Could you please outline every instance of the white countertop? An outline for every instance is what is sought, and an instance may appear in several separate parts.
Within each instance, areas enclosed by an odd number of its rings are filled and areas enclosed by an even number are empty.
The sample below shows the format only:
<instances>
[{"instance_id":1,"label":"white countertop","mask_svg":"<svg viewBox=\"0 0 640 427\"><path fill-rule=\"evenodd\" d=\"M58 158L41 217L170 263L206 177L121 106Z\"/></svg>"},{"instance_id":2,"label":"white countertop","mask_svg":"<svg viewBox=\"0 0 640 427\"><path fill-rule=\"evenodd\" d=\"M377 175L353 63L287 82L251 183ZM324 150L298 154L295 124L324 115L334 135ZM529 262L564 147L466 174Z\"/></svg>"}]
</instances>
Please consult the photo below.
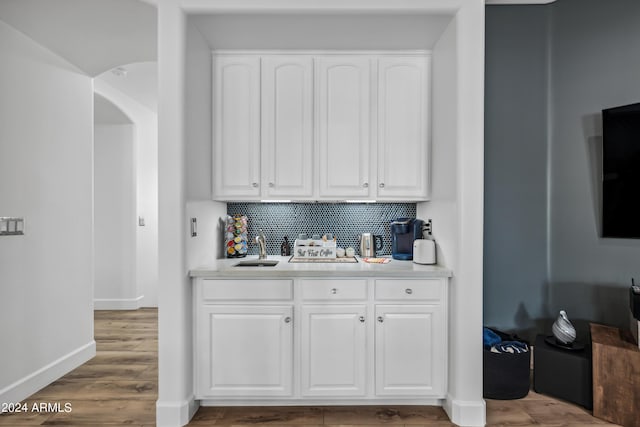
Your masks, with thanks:
<instances>
[{"instance_id":1,"label":"white countertop","mask_svg":"<svg viewBox=\"0 0 640 427\"><path fill-rule=\"evenodd\" d=\"M416 264L411 261L403 261L392 259L389 263L383 264L366 263L358 257L358 263L289 263L290 256L268 256L268 260L279 260L278 265L271 267L234 267L234 265L243 260L258 259L255 255L242 258L214 260L209 264L190 270L189 275L195 278L245 277L252 278L305 277L402 277L428 278L433 277L452 277L452 270L436 265L424 265Z\"/></svg>"}]
</instances>

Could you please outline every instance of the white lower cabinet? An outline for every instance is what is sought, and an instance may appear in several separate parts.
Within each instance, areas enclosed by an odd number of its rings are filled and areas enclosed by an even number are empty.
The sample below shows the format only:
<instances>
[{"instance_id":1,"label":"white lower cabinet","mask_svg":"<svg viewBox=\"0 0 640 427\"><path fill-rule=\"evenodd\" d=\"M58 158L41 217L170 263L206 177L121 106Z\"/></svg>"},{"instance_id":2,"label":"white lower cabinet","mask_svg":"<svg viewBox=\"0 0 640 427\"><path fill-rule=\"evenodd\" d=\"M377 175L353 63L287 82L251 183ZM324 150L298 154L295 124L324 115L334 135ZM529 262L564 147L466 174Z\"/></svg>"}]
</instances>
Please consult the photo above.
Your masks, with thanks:
<instances>
[{"instance_id":1,"label":"white lower cabinet","mask_svg":"<svg viewBox=\"0 0 640 427\"><path fill-rule=\"evenodd\" d=\"M367 365L366 348L366 305L302 305L301 362L301 391L303 396L364 396L366 391L366 369Z\"/></svg>"},{"instance_id":2,"label":"white lower cabinet","mask_svg":"<svg viewBox=\"0 0 640 427\"><path fill-rule=\"evenodd\" d=\"M284 280L234 279L215 280L196 279L195 303L195 382L197 399L259 401L276 399L284 404L307 399L336 405L342 400L356 400L373 404L377 401L407 402L413 403L421 399L441 399L446 395L447 373L447 278L427 279L291 279Z\"/></svg>"},{"instance_id":3,"label":"white lower cabinet","mask_svg":"<svg viewBox=\"0 0 640 427\"><path fill-rule=\"evenodd\" d=\"M376 363L375 383L376 395L383 396L391 395L420 396L444 395L446 368L446 349L441 347L445 344L444 320L442 307L438 305L377 305L375 309L376 323L375 335L376 341L375 351Z\"/></svg>"},{"instance_id":4,"label":"white lower cabinet","mask_svg":"<svg viewBox=\"0 0 640 427\"><path fill-rule=\"evenodd\" d=\"M245 305L240 306L214 305L202 305L199 310L198 323L196 365L196 384L198 397L253 397L292 396L293 348L293 332L292 317L293 309L292 305L272 306Z\"/></svg>"}]
</instances>

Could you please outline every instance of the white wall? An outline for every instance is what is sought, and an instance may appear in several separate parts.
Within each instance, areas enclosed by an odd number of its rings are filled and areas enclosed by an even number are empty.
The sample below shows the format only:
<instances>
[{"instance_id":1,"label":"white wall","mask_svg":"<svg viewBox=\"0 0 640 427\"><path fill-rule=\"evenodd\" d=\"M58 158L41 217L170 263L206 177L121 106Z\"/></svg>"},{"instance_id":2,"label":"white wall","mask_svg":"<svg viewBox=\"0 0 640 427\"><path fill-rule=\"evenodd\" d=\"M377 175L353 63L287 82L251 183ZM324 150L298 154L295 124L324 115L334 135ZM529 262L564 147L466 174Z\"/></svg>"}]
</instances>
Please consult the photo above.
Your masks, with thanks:
<instances>
[{"instance_id":1,"label":"white wall","mask_svg":"<svg viewBox=\"0 0 640 427\"><path fill-rule=\"evenodd\" d=\"M212 54L208 45L196 27L195 27L189 19L187 29L186 60L186 111L187 163L189 167L187 171L187 199L192 200L211 200L212 194L212 139Z\"/></svg>"},{"instance_id":2,"label":"white wall","mask_svg":"<svg viewBox=\"0 0 640 427\"><path fill-rule=\"evenodd\" d=\"M236 13L217 15L197 15L190 20L201 30L213 49L316 49L320 50L335 49L366 50L431 49L450 20L447 14L401 13L381 13L361 12L356 14L334 13L311 14L307 13Z\"/></svg>"},{"instance_id":3,"label":"white wall","mask_svg":"<svg viewBox=\"0 0 640 427\"><path fill-rule=\"evenodd\" d=\"M94 130L94 191L95 227L94 240L95 254L94 297L96 309L137 308L139 295L136 286L136 240L135 139L135 126L131 124L113 125L96 124Z\"/></svg>"},{"instance_id":4,"label":"white wall","mask_svg":"<svg viewBox=\"0 0 640 427\"><path fill-rule=\"evenodd\" d=\"M26 232L24 236L0 237L0 324L3 330L0 357L0 402L18 402L95 355L95 343L93 339L93 245L92 238L93 216L92 184L93 176L93 92L91 79L60 58L0 21L0 153L0 216L20 216L26 218Z\"/></svg>"},{"instance_id":5,"label":"white wall","mask_svg":"<svg viewBox=\"0 0 640 427\"><path fill-rule=\"evenodd\" d=\"M185 83L186 17L180 8L171 2L159 3L158 11L159 39L159 143L158 147L159 183L159 379L158 400L156 406L156 422L158 426L180 426L186 424L198 408L194 399L192 346L192 288L188 275L186 242L188 230L188 222L186 214L186 181L187 171L186 162Z\"/></svg>"},{"instance_id":6,"label":"white wall","mask_svg":"<svg viewBox=\"0 0 640 427\"><path fill-rule=\"evenodd\" d=\"M135 235L135 280L132 285L136 296L136 302L135 306L125 305L120 308L154 307L158 305L158 124L157 114L125 94L116 90L99 77L94 80L94 91L115 105L130 118L135 125L135 131L133 145L135 162L133 166L136 198L136 203L132 219L137 225L137 218L141 216L145 222L145 227L136 226L132 231ZM97 308L119 308L112 304Z\"/></svg>"},{"instance_id":7,"label":"white wall","mask_svg":"<svg viewBox=\"0 0 640 427\"><path fill-rule=\"evenodd\" d=\"M469 1L456 13L456 105L457 149L456 153L457 231L457 244L456 265L450 292L451 299L449 333L451 338L450 345L449 398L445 407L454 422L461 425L485 425L485 409L482 393L483 346L482 339L483 255L484 121L484 2Z\"/></svg>"},{"instance_id":8,"label":"white wall","mask_svg":"<svg viewBox=\"0 0 640 427\"><path fill-rule=\"evenodd\" d=\"M222 239L217 225L220 216L226 214L226 204L211 201L211 52L201 35L192 25L187 25L186 18L179 9L167 5L160 7L161 48L160 53L160 96L168 101L159 103L160 123L159 167L162 172L160 176L160 281L159 342L160 346L159 383L159 396L157 404L157 425L162 426L175 426L187 423L197 408L193 393L192 368L192 289L187 270L206 262L207 258L221 256L218 243ZM192 216L198 219L198 237L190 237L189 220ZM167 43L162 42L165 35Z\"/></svg>"},{"instance_id":9,"label":"white wall","mask_svg":"<svg viewBox=\"0 0 640 427\"><path fill-rule=\"evenodd\" d=\"M482 90L482 57L470 53L483 50L478 44L483 28L475 28L471 21L483 22L477 18L481 12L474 8L462 8L450 23L433 49L433 72L431 178L431 200L417 205L417 213L420 218L433 219L433 233L437 243L437 261L453 270L449 291L449 358L448 393L445 408L451 419L459 425L485 425L485 409L482 397L482 247L482 180L483 167L482 144Z\"/></svg>"},{"instance_id":10,"label":"white wall","mask_svg":"<svg viewBox=\"0 0 640 427\"><path fill-rule=\"evenodd\" d=\"M187 217L197 219L197 237L187 236L187 262L189 268L195 268L217 258L223 257L221 230L219 224L220 218L226 216L226 203L212 201L212 95L212 54L209 46L190 18L187 29L186 64L186 140L187 172Z\"/></svg>"},{"instance_id":11,"label":"white wall","mask_svg":"<svg viewBox=\"0 0 640 427\"><path fill-rule=\"evenodd\" d=\"M432 113L430 120L432 132L430 159L431 175L430 179L431 193L430 202L418 203L417 208L417 216L425 220L432 219L434 236L437 246L437 263L452 268L456 265L457 237L456 225L458 221L457 210L457 170L456 165L457 141L457 126L456 113L457 109L456 62L456 23L453 19L434 47L432 54L432 104L430 109Z\"/></svg>"}]
</instances>

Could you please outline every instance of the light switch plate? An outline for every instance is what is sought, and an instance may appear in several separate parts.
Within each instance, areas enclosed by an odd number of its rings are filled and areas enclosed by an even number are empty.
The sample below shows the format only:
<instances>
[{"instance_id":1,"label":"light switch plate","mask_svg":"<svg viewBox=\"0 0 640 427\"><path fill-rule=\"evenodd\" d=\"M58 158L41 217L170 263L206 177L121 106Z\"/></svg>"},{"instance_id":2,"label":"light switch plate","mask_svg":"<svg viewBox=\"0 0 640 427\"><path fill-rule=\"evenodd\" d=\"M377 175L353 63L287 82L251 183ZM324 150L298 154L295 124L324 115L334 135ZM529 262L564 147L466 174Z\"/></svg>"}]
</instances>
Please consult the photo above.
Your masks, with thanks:
<instances>
[{"instance_id":1,"label":"light switch plate","mask_svg":"<svg viewBox=\"0 0 640 427\"><path fill-rule=\"evenodd\" d=\"M24 218L14 217L0 217L0 236L24 235L25 227L25 223Z\"/></svg>"},{"instance_id":2,"label":"light switch plate","mask_svg":"<svg viewBox=\"0 0 640 427\"><path fill-rule=\"evenodd\" d=\"M190 221L190 229L191 237L197 237L197 218L191 218Z\"/></svg>"}]
</instances>

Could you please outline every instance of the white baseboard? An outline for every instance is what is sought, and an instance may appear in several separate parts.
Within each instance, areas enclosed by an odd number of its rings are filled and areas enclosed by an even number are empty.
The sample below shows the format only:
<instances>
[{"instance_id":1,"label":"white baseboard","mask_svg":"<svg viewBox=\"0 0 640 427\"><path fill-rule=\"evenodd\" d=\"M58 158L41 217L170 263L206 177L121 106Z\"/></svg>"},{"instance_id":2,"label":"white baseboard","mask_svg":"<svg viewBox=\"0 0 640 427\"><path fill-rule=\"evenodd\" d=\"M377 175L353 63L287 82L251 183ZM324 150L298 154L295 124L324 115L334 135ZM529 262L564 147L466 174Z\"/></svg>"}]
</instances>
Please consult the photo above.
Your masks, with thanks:
<instances>
[{"instance_id":1,"label":"white baseboard","mask_svg":"<svg viewBox=\"0 0 640 427\"><path fill-rule=\"evenodd\" d=\"M239 406L341 406L355 406L366 405L370 406L383 405L394 405L433 406L443 406L443 399L433 399L427 398L419 399L377 398L373 399L369 398L358 399L330 398L306 398L289 399L277 397L270 399L224 398L206 399L200 400L200 407Z\"/></svg>"},{"instance_id":2,"label":"white baseboard","mask_svg":"<svg viewBox=\"0 0 640 427\"><path fill-rule=\"evenodd\" d=\"M158 308L158 304L157 297L150 297L146 294L141 301L140 304L140 308Z\"/></svg>"},{"instance_id":3,"label":"white baseboard","mask_svg":"<svg viewBox=\"0 0 640 427\"><path fill-rule=\"evenodd\" d=\"M474 401L465 401L455 400L449 395L448 395L443 406L443 408L453 423L462 427L483 427L486 423L486 406L484 400Z\"/></svg>"},{"instance_id":4,"label":"white baseboard","mask_svg":"<svg viewBox=\"0 0 640 427\"><path fill-rule=\"evenodd\" d=\"M94 299L94 310L135 310L141 308L144 296L140 296L136 298L124 299Z\"/></svg>"},{"instance_id":5,"label":"white baseboard","mask_svg":"<svg viewBox=\"0 0 640 427\"><path fill-rule=\"evenodd\" d=\"M191 419L195 414L199 407L199 401L196 400L193 394L189 398L183 401L162 401L158 400L156 403L156 427L180 427L188 424Z\"/></svg>"},{"instance_id":6,"label":"white baseboard","mask_svg":"<svg viewBox=\"0 0 640 427\"><path fill-rule=\"evenodd\" d=\"M45 366L29 375L19 380L0 391L0 402L20 402L53 382L74 369L83 364L95 356L96 352L96 344L94 340Z\"/></svg>"}]
</instances>

